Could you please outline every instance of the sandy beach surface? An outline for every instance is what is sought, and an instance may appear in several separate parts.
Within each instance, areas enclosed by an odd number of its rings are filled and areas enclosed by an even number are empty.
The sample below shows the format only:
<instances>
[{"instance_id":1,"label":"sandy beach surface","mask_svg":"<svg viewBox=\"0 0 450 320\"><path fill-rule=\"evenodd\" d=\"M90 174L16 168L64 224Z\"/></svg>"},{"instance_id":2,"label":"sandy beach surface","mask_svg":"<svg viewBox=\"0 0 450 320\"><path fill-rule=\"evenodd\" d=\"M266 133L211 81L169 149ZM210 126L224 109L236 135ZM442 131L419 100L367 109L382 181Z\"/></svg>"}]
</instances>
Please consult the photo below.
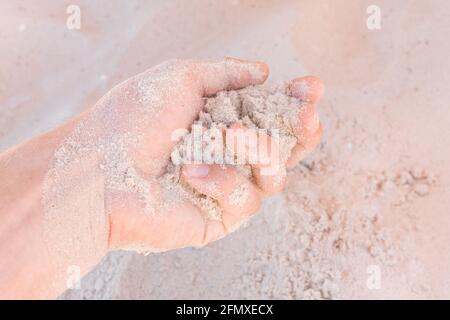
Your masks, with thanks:
<instances>
[{"instance_id":1,"label":"sandy beach surface","mask_svg":"<svg viewBox=\"0 0 450 320\"><path fill-rule=\"evenodd\" d=\"M54 127L92 105L115 84L169 58L209 58L229 56L266 61L271 68L270 83L310 74L321 77L326 85L326 94L318 106L324 129L324 139L319 149L289 173L286 191L266 202L258 215L245 226L228 237L201 249L186 249L146 256L128 252L110 253L99 266L82 280L80 289L66 291L62 299L156 299L309 298L313 299L348 298L450 298L450 90L450 42L450 2L442 0L377 0L382 13L380 30L368 30L366 10L373 0L228 1L118 1L78 1L83 21L80 30L68 30L66 25L68 1L4 1L0 3L0 110L0 151Z\"/></svg>"}]
</instances>

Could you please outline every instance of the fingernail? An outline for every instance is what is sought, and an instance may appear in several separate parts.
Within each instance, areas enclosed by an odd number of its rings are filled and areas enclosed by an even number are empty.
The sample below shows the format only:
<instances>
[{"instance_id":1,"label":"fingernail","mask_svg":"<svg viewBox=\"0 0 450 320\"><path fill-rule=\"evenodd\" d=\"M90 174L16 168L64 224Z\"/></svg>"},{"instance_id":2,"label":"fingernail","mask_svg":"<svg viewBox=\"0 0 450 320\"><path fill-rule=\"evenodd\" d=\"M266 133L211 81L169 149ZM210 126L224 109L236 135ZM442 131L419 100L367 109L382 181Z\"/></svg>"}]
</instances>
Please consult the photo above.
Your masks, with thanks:
<instances>
[{"instance_id":1,"label":"fingernail","mask_svg":"<svg viewBox=\"0 0 450 320\"><path fill-rule=\"evenodd\" d=\"M298 82L297 82L292 89L292 93L296 96L301 100L303 101L307 101L309 100L310 90L310 85L307 80L302 80Z\"/></svg>"},{"instance_id":2,"label":"fingernail","mask_svg":"<svg viewBox=\"0 0 450 320\"><path fill-rule=\"evenodd\" d=\"M187 176L194 178L203 178L207 176L209 172L209 166L202 164L198 164L200 165L185 165L185 172Z\"/></svg>"},{"instance_id":3,"label":"fingernail","mask_svg":"<svg viewBox=\"0 0 450 320\"><path fill-rule=\"evenodd\" d=\"M235 58L229 57L225 57L225 63L229 66L235 66L239 70L243 68L248 72L250 76L252 81L259 83L263 82L268 76L268 66L264 62L256 61L252 61Z\"/></svg>"}]
</instances>

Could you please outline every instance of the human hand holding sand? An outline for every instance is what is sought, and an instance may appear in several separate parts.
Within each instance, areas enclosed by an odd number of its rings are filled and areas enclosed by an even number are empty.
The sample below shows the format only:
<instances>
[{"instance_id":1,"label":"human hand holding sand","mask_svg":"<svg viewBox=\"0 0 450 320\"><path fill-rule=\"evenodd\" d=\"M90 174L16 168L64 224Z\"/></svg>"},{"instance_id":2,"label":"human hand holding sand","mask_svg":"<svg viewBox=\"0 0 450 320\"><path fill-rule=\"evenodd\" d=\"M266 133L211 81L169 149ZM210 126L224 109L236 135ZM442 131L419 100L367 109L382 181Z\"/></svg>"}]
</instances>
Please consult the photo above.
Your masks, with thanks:
<instances>
[{"instance_id":1,"label":"human hand holding sand","mask_svg":"<svg viewBox=\"0 0 450 320\"><path fill-rule=\"evenodd\" d=\"M204 105L203 97L212 96L223 90L234 90L263 83L268 75L268 67L262 63L226 59L219 61L168 61L132 78L114 88L93 107L66 124L48 133L3 153L0 158L0 180L8 183L2 185L0 216L2 229L0 235L12 240L0 247L4 257L20 255L21 259L3 260L0 266L0 283L2 287L14 285L14 289L2 292L19 297L54 297L65 289L66 271L69 266L79 266L82 275L93 268L110 249L128 249L154 252L189 246L200 246L222 237L237 227L257 210L263 197L282 190L286 163L281 163L279 171L267 176L260 174L261 166L252 163L252 180L244 176L235 168L221 165L187 164L182 167L181 179L199 194L205 195L217 202L221 209L221 219L208 219L196 204L184 198L174 203L160 179L170 162L170 155L176 143L173 139L173 132L183 128L188 129ZM297 78L289 83L289 92L303 102L298 108L298 125L292 128L300 143L294 146L286 165L293 166L318 144L321 134L315 104L324 90L319 80L313 77ZM246 190L248 196L238 203L229 199L236 190ZM234 130L234 124L225 130Z\"/></svg>"},{"instance_id":2,"label":"human hand holding sand","mask_svg":"<svg viewBox=\"0 0 450 320\"><path fill-rule=\"evenodd\" d=\"M268 67L264 63L243 61L234 59L227 59L219 61L191 62L177 61L158 67L138 76L112 91L113 94L121 95L123 91L135 87L135 82L141 83L138 88L149 79L155 79L152 89L156 86L161 97L152 97L162 105L151 106L152 111L158 108L160 116L150 118L143 143L137 147L135 155L136 163L142 172L149 177L152 199L147 199L156 214L147 214L143 202L129 194L116 197L111 215L110 245L114 248L127 248L142 251L160 251L189 246L201 246L220 238L235 229L257 211L263 198L281 191L284 185L285 169L286 163L281 164L279 170L269 175L261 174L261 166L257 163L252 165L253 181L243 175L233 166L198 164L185 164L182 169L180 178L198 193L215 199L222 210L220 219L207 219L201 209L189 199L184 199L175 204L171 198L164 195L158 180L170 160L169 156L176 142L171 137L173 131L190 127L204 105L202 98L212 96L223 90L234 90L263 83L268 75ZM292 106L293 110L298 109L299 126L295 128L300 143L295 146L286 165L292 167L320 142L321 132L315 105L324 90L319 79L312 77L296 78L289 83L290 91L300 100L306 103L302 106ZM243 201L232 201L233 194L243 190L248 193ZM233 125L225 131L233 130L238 125ZM173 74L167 79L168 68ZM165 93L169 95L171 99L164 100Z\"/></svg>"}]
</instances>

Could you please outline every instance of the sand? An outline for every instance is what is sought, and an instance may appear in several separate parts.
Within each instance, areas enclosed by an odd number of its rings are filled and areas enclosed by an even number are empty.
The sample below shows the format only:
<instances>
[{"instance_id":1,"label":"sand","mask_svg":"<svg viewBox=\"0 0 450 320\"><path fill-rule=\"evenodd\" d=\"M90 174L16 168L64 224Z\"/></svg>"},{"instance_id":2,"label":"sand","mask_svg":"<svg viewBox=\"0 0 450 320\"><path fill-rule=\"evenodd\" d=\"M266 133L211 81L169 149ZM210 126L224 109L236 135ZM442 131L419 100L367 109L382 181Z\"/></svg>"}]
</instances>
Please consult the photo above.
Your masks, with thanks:
<instances>
[{"instance_id":1,"label":"sand","mask_svg":"<svg viewBox=\"0 0 450 320\"><path fill-rule=\"evenodd\" d=\"M171 162L161 178L162 184L167 191L174 194L171 199L180 201L187 198L200 208L208 219L221 220L221 209L218 203L212 198L198 193L185 182L180 174L182 165L195 163L214 164L235 168L248 178L253 179L251 170L247 170L249 163L258 165L262 165L267 159L277 157L280 163L285 163L289 157L292 149L297 143L301 143L295 135L294 128L301 126L298 122L299 116L303 109L303 102L290 95L288 84L282 84L269 88L262 86L250 86L241 90L221 91L213 97L205 98L205 105L198 118L192 125L191 130L185 134L173 149L171 155ZM242 134L243 138L248 138L246 142L257 144L256 138L262 135L271 137L273 143L277 145L280 154L269 155L268 140L257 147L255 158L251 159L250 154L245 149L245 141L237 139L226 139L225 131L237 125L236 134ZM230 204L244 206L249 195L248 191L241 186L230 194ZM273 174L280 172L281 168L274 168L272 173L267 170L266 174ZM244 128L250 130L250 135L244 136ZM231 140L235 142L234 148L226 144Z\"/></svg>"},{"instance_id":2,"label":"sand","mask_svg":"<svg viewBox=\"0 0 450 320\"><path fill-rule=\"evenodd\" d=\"M298 119L304 108L303 102L290 94L288 83L267 88L263 86L250 86L240 90L219 92L214 97L204 98L204 107L191 127L191 131L186 133L172 150L171 161L162 176L152 180L144 178L138 171L131 156L131 149L137 146L142 137L129 131L122 131L113 119L120 119L118 108L107 107L103 112L103 104L114 98L107 96L96 106L98 111L87 116L77 123L70 134L55 151L49 170L45 177L42 202L45 214L45 221L52 226L59 225L67 225L64 232L57 236L58 241L54 241L56 235L52 236L52 228L47 228L49 243L82 243L76 228L70 228L66 221L97 215L104 219L110 210L111 194L120 193L135 195L141 201L146 214L164 214L164 207L171 208L188 200L201 209L207 219L221 220L222 209L215 199L197 192L185 182L181 174L181 165L196 163L217 164L235 168L249 179L253 179L249 164L262 165L270 159L280 159L276 162L284 165L288 159L294 146L300 142L293 130L302 126ZM127 95L139 101L139 105L146 106L152 90L152 81L138 81L137 93ZM230 194L230 204L244 206L249 196L249 190L240 186ZM85 197L82 187L86 175L94 176L99 183L95 188L88 188L93 195L88 202L78 200ZM141 116L156 116L157 110L150 104ZM268 168L262 174L277 174L285 172L285 168ZM239 125L235 132L242 135L242 140L236 135L231 136L225 132L233 126ZM258 145L252 155L246 149L245 143ZM162 190L156 195L151 189L152 183L160 185ZM277 145L276 151L270 150L266 137L270 137L272 145ZM138 117L133 116L134 111L130 110L129 117L139 125ZM169 78L170 70L161 72L163 78ZM96 123L105 123L106 130L99 129ZM74 249L69 249L64 255L69 257ZM264 143L255 140L264 136ZM249 131L244 135L244 128Z\"/></svg>"},{"instance_id":3,"label":"sand","mask_svg":"<svg viewBox=\"0 0 450 320\"><path fill-rule=\"evenodd\" d=\"M65 7L61 4L32 3L20 8L10 2L0 4L7 19L2 19L1 74L6 76L0 87L0 149L4 149L52 127L92 105L115 84L171 57L208 58L230 55L267 61L271 68L271 82L309 74L317 75L325 81L327 92L318 107L324 129L323 143L317 151L288 174L286 192L266 202L254 219L230 236L200 250L188 249L146 256L125 252L112 253L82 281L80 290L71 290L62 295L63 299L149 298L446 298L450 297L450 261L449 176L450 131L448 60L449 45L444 36L450 32L448 17L449 4L445 1L378 1L383 17L381 31L368 31L365 24L367 1L224 1L211 6L207 1L146 1L108 2L109 6L79 1L85 13L85 25L79 33L65 30Z\"/></svg>"}]
</instances>

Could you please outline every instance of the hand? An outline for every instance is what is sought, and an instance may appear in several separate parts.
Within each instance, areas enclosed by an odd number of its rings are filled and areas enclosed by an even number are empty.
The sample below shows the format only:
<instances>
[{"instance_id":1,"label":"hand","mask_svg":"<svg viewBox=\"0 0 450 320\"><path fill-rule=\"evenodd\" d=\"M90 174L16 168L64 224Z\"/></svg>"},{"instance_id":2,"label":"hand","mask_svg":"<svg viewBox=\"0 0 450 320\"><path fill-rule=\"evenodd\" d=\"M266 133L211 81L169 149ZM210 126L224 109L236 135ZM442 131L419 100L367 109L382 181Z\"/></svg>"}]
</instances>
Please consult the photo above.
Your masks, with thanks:
<instances>
[{"instance_id":1,"label":"hand","mask_svg":"<svg viewBox=\"0 0 450 320\"><path fill-rule=\"evenodd\" d=\"M222 221L208 220L201 211L188 200L168 207L155 179L163 172L169 161L170 154L175 143L171 138L172 131L181 128L189 128L203 106L203 97L213 95L221 90L236 89L263 83L268 75L268 66L263 63L226 58L220 61L188 61L184 60L168 61L130 79L110 91L93 109L94 113L108 113L109 125L105 130L116 130L129 133L139 138L139 143L129 150L137 173L149 183L151 196L158 199L152 205L153 213L148 213L142 200L136 194L114 191L108 196L110 203L109 221L110 225L109 248L154 252L189 246L201 246L220 238L236 228L259 208L262 198L281 190L283 183L273 187L266 179L277 179L283 182L285 171L278 177L255 179L254 183L240 175L235 169L227 167L199 165L184 165L182 173L184 179L195 189L201 193L214 197L223 209ZM307 105L299 115L302 126L296 129L296 133L303 143L295 147L286 166L292 167L314 148L320 141L321 131L315 106L323 91L323 86L316 77L304 77L290 81L291 93L303 101L307 101ZM235 187L244 185L250 191L244 205L236 206L226 200ZM221 192L216 193L208 188L213 182ZM309 87L309 92L304 91L305 84Z\"/></svg>"}]
</instances>

